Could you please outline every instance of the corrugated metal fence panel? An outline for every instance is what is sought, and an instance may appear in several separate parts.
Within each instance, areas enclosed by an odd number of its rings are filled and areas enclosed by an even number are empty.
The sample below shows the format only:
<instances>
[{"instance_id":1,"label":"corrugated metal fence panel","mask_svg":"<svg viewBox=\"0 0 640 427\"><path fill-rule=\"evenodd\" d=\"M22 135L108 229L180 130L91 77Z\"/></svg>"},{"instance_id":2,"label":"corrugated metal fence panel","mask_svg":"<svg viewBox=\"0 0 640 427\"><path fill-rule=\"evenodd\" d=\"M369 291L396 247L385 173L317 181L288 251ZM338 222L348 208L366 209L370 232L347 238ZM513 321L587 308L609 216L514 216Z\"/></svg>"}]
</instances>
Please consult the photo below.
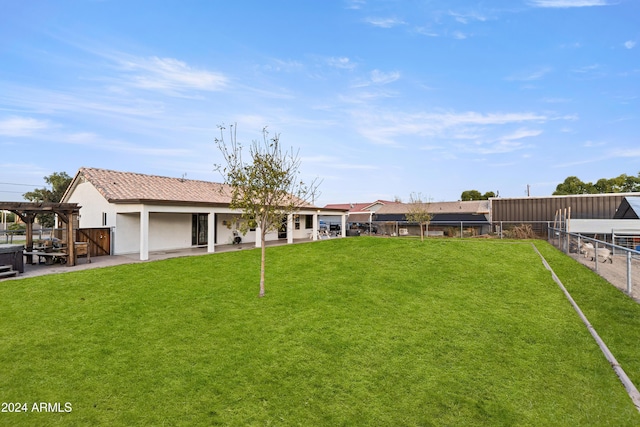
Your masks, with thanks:
<instances>
[{"instance_id":1,"label":"corrugated metal fence panel","mask_svg":"<svg viewBox=\"0 0 640 427\"><path fill-rule=\"evenodd\" d=\"M609 194L603 195L562 196L537 198L492 199L492 221L496 222L503 221L553 221L557 211L571 207L571 218L578 219L612 219L618 207L626 195L620 194Z\"/></svg>"}]
</instances>

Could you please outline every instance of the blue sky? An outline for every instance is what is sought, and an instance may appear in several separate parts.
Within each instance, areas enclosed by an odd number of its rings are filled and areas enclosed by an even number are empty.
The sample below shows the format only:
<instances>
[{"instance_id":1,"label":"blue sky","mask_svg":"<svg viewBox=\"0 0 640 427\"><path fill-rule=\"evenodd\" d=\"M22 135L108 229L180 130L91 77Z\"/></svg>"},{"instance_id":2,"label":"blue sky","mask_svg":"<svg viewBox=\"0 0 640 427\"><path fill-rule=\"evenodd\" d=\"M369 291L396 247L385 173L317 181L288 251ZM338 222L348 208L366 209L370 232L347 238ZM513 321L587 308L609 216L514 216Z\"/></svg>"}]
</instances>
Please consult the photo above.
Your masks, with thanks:
<instances>
[{"instance_id":1,"label":"blue sky","mask_svg":"<svg viewBox=\"0 0 640 427\"><path fill-rule=\"evenodd\" d=\"M0 200L21 200L22 193L45 185L43 177L60 170L72 175L83 166L215 181L222 179L213 167L222 160L213 142L220 124L236 124L240 142L260 139L263 126L280 135L282 144L300 150L302 176L307 180L322 178L318 205L400 198L406 201L412 191L434 201L457 200L464 190L494 191L503 197L524 197L529 184L531 196L552 194L556 185L572 174L587 182L640 171L640 0L385 0L157 1L5 0L0 5Z\"/></svg>"}]
</instances>

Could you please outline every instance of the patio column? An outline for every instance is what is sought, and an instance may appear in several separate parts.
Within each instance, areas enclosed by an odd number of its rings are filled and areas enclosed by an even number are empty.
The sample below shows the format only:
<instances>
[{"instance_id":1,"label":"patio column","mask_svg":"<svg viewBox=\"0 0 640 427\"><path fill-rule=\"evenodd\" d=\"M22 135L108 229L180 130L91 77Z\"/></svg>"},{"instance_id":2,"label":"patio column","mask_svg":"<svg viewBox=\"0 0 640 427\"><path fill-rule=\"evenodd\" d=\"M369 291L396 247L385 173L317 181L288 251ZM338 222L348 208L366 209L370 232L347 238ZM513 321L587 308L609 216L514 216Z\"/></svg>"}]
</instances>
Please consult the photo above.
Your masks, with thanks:
<instances>
[{"instance_id":1,"label":"patio column","mask_svg":"<svg viewBox=\"0 0 640 427\"><path fill-rule=\"evenodd\" d=\"M341 237L346 237L346 214L342 214L341 219Z\"/></svg>"},{"instance_id":2,"label":"patio column","mask_svg":"<svg viewBox=\"0 0 640 427\"><path fill-rule=\"evenodd\" d=\"M260 248L261 246L261 229L258 225L255 230L255 234L256 238L255 245L256 248Z\"/></svg>"},{"instance_id":3,"label":"patio column","mask_svg":"<svg viewBox=\"0 0 640 427\"><path fill-rule=\"evenodd\" d=\"M215 240L216 220L216 216L215 212L210 212L208 215L208 224L207 251L209 253L215 253Z\"/></svg>"},{"instance_id":4,"label":"patio column","mask_svg":"<svg viewBox=\"0 0 640 427\"><path fill-rule=\"evenodd\" d=\"M293 243L294 223L294 217L291 213L287 215L287 241L288 245Z\"/></svg>"},{"instance_id":5,"label":"patio column","mask_svg":"<svg viewBox=\"0 0 640 427\"><path fill-rule=\"evenodd\" d=\"M65 223L67 238L67 249L68 253L67 266L75 266L77 261L76 257L75 244L75 240L73 232L73 228L74 216L73 212L70 212L65 215L66 217L66 223Z\"/></svg>"},{"instance_id":6,"label":"patio column","mask_svg":"<svg viewBox=\"0 0 640 427\"><path fill-rule=\"evenodd\" d=\"M143 205L140 212L140 260L144 261L149 259L149 212L147 207Z\"/></svg>"},{"instance_id":7,"label":"patio column","mask_svg":"<svg viewBox=\"0 0 640 427\"><path fill-rule=\"evenodd\" d=\"M317 212L313 214L313 219L312 236L312 240L314 241L318 240L318 221L319 217Z\"/></svg>"}]
</instances>

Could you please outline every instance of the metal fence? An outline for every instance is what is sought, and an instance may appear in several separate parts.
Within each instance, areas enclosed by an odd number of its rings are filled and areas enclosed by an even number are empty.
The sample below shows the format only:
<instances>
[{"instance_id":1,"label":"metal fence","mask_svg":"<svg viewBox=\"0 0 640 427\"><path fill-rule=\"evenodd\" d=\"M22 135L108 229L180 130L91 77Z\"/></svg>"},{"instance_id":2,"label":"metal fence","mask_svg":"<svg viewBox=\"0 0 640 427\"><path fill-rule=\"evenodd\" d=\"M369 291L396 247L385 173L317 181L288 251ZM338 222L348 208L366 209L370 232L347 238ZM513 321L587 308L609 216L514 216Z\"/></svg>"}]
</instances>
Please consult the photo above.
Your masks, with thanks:
<instances>
[{"instance_id":1,"label":"metal fence","mask_svg":"<svg viewBox=\"0 0 640 427\"><path fill-rule=\"evenodd\" d=\"M640 251L636 249L582 235L550 227L548 231L548 241L558 249L592 269L612 284L636 300L640 300Z\"/></svg>"},{"instance_id":2,"label":"metal fence","mask_svg":"<svg viewBox=\"0 0 640 427\"><path fill-rule=\"evenodd\" d=\"M452 237L456 238L475 237L485 235L490 235L502 238L546 238L548 229L553 223L548 221L501 221L497 222L477 221L431 221L426 228L430 237ZM420 236L420 226L416 223L405 221L374 221L370 223L349 223L348 228L359 229L362 234L369 234L395 236ZM529 234L521 237L522 233Z\"/></svg>"},{"instance_id":3,"label":"metal fence","mask_svg":"<svg viewBox=\"0 0 640 427\"><path fill-rule=\"evenodd\" d=\"M24 243L26 240L26 230L0 230L0 243L10 244L13 243ZM62 229L43 228L39 229L33 230L33 240L41 240L50 239L55 236L57 232L61 232Z\"/></svg>"}]
</instances>

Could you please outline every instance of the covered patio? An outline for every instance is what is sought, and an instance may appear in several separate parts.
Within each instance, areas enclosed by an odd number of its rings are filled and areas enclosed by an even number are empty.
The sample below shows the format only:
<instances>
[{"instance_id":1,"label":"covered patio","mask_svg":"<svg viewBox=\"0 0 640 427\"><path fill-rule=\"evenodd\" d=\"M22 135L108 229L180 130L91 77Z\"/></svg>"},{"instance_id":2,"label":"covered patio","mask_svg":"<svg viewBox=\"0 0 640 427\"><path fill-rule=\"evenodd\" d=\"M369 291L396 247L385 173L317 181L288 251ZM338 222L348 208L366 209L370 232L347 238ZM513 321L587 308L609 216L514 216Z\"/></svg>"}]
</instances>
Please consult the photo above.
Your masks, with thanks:
<instances>
[{"instance_id":1,"label":"covered patio","mask_svg":"<svg viewBox=\"0 0 640 427\"><path fill-rule=\"evenodd\" d=\"M207 247L193 247L189 248L163 251L151 251L147 260L140 260L139 254L135 253L123 255L109 255L97 257L90 263L85 263L77 264L73 271L108 267L120 265L158 261L173 258L192 256L199 256L211 254L207 251ZM17 279L69 272L70 270L59 264L48 265L42 264L25 264L23 274L18 275L15 279ZM216 245L216 253L221 253L242 250L249 250L256 249L255 243L249 243ZM287 240L275 240L266 242L266 247L280 246L290 244ZM307 239L294 239L292 243L296 244L313 243L313 240Z\"/></svg>"}]
</instances>

